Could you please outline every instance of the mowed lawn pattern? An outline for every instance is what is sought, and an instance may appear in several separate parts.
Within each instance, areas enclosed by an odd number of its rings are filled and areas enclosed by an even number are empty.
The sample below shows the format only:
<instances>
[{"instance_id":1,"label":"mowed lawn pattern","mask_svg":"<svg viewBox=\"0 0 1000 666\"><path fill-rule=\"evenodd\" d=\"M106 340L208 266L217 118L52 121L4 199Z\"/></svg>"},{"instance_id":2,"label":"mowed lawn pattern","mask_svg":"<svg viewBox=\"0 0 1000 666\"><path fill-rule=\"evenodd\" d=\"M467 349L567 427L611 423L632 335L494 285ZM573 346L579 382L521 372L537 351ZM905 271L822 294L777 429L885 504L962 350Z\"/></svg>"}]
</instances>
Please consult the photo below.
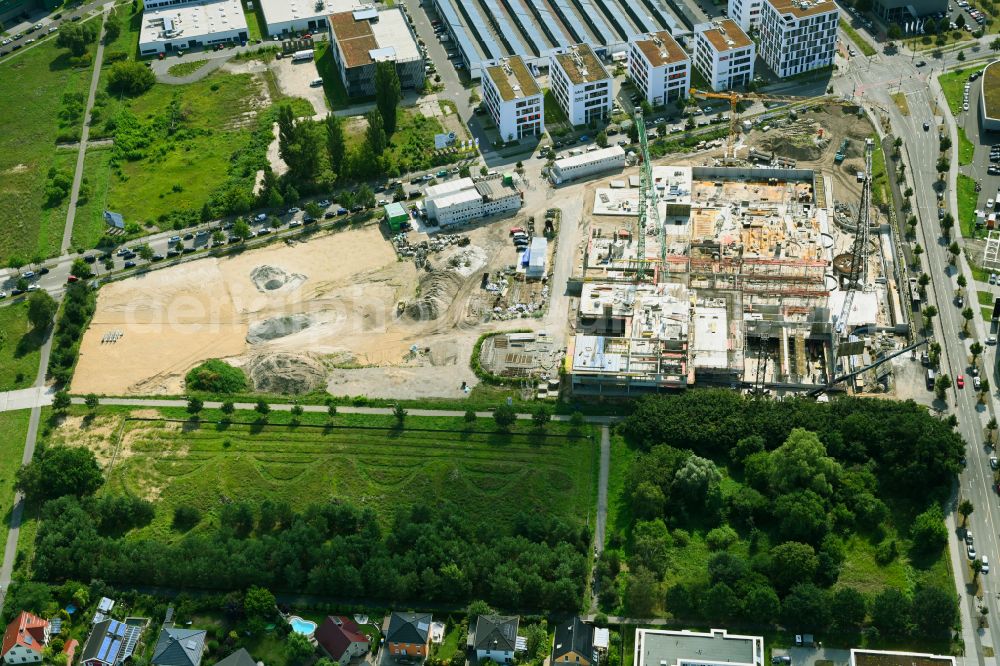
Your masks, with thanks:
<instances>
[{"instance_id":1,"label":"mowed lawn pattern","mask_svg":"<svg viewBox=\"0 0 1000 666\"><path fill-rule=\"evenodd\" d=\"M410 417L404 430L273 425L263 426L244 425L186 424L158 421L127 421L123 435L123 453L111 471L107 490L158 499L157 516L150 528L164 537L176 506L187 505L212 514L226 501L260 502L265 499L280 500L296 507L340 497L360 506L373 506L386 524L391 520L395 506L451 501L475 522L504 522L520 511L562 516L583 524L594 511L596 462L594 439L536 435L529 432L510 434L464 431L462 419L454 419L456 431L422 430L418 419ZM563 426L551 423L553 433Z\"/></svg>"}]
</instances>

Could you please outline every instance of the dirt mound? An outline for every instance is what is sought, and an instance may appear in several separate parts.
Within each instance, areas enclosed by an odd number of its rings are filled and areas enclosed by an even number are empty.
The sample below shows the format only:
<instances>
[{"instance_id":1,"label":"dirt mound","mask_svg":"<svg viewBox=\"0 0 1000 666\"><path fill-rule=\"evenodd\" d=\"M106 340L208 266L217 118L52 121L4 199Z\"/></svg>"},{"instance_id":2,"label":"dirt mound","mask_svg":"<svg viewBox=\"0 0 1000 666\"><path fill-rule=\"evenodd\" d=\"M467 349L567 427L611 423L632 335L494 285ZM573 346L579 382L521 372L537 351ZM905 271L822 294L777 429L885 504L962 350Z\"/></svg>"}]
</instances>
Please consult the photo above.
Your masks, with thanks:
<instances>
[{"instance_id":1,"label":"dirt mound","mask_svg":"<svg viewBox=\"0 0 1000 666\"><path fill-rule=\"evenodd\" d=\"M296 314L272 318L257 322L250 325L246 339L249 344L256 344L280 338L297 333L309 327L312 323L311 318L305 314Z\"/></svg>"},{"instance_id":2,"label":"dirt mound","mask_svg":"<svg viewBox=\"0 0 1000 666\"><path fill-rule=\"evenodd\" d=\"M773 129L767 134L759 138L759 144L757 148L765 152L772 152L779 156L791 158L797 160L818 160L829 143L828 139L819 137L820 124L814 121L801 119L793 124Z\"/></svg>"},{"instance_id":3,"label":"dirt mound","mask_svg":"<svg viewBox=\"0 0 1000 666\"><path fill-rule=\"evenodd\" d=\"M463 283L464 278L454 270L446 269L444 270L433 270L421 277L419 284L419 297L407 305L405 312L408 317L414 320L421 321L433 320L437 319L447 310Z\"/></svg>"},{"instance_id":4,"label":"dirt mound","mask_svg":"<svg viewBox=\"0 0 1000 666\"><path fill-rule=\"evenodd\" d=\"M300 285L307 279L306 275L294 273L289 273L282 268L265 264L254 268L250 274L251 280L259 291L263 292L272 291L284 288L294 288Z\"/></svg>"},{"instance_id":5,"label":"dirt mound","mask_svg":"<svg viewBox=\"0 0 1000 666\"><path fill-rule=\"evenodd\" d=\"M469 246L460 249L445 258L445 262L449 268L457 273L463 278L467 278L487 264L487 255L485 250L477 246Z\"/></svg>"},{"instance_id":6,"label":"dirt mound","mask_svg":"<svg viewBox=\"0 0 1000 666\"><path fill-rule=\"evenodd\" d=\"M304 394L325 384L327 372L325 367L319 360L308 354L299 354L284 352L255 356L248 360L245 369L253 384L255 390L259 392L283 394Z\"/></svg>"}]
</instances>

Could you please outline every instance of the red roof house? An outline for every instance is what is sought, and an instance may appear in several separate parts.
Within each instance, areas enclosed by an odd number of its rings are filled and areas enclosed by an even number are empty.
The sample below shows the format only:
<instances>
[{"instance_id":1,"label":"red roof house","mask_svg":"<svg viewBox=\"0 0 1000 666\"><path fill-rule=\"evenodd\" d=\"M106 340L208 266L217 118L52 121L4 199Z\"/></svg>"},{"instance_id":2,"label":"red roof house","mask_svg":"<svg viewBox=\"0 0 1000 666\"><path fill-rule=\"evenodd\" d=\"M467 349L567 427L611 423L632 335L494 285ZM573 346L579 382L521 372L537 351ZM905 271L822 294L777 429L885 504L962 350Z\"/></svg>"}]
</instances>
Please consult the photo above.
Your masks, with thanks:
<instances>
[{"instance_id":1,"label":"red roof house","mask_svg":"<svg viewBox=\"0 0 1000 666\"><path fill-rule=\"evenodd\" d=\"M369 639L352 619L342 616L328 616L314 633L314 637L321 648L330 658L341 664L347 663L351 658L365 654L369 649Z\"/></svg>"},{"instance_id":2,"label":"red roof house","mask_svg":"<svg viewBox=\"0 0 1000 666\"><path fill-rule=\"evenodd\" d=\"M6 664L17 664L36 663L42 661L42 651L49 638L49 622L28 612L21 612L7 627L0 645L0 658Z\"/></svg>"}]
</instances>

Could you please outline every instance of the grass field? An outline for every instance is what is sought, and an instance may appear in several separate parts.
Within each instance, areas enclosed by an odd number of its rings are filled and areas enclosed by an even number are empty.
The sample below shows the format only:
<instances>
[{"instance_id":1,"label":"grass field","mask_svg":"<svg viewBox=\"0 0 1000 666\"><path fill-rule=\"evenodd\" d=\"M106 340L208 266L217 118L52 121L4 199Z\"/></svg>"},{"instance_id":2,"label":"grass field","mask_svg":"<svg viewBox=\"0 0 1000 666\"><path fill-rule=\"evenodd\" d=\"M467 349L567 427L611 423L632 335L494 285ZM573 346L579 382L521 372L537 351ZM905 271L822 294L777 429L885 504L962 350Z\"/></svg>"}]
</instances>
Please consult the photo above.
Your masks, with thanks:
<instances>
[{"instance_id":1,"label":"grass field","mask_svg":"<svg viewBox=\"0 0 1000 666\"><path fill-rule=\"evenodd\" d=\"M111 177L108 207L122 214L128 222L156 221L160 216L180 210L200 209L214 191L228 179L232 154L247 145L257 120L248 114L259 107L261 84L249 74L216 73L203 80L183 86L156 85L148 92L128 103L132 112L143 123L157 123L175 98L179 103L185 130L170 137L157 137L144 159L126 162Z\"/></svg>"},{"instance_id":2,"label":"grass field","mask_svg":"<svg viewBox=\"0 0 1000 666\"><path fill-rule=\"evenodd\" d=\"M472 521L504 522L519 510L562 516L582 524L592 518L595 507L596 448L592 437L566 438L567 425L551 423L546 436L532 432L531 423L519 423L511 434L496 433L494 421L482 419L470 425L459 418L407 417L404 429L395 429L393 416L338 415L330 428L325 414L304 414L301 425L281 424L291 418L288 414L272 414L273 424L203 424L129 420L125 424L120 448L104 492L131 493L157 499L157 516L146 530L168 539L173 508L191 504L210 514L225 501L240 499L255 503L267 498L285 501L295 507L336 497L376 509L385 521L391 520L394 506L449 501L463 508ZM70 418L71 424L54 431L52 439L91 446L105 465L112 456L112 436L126 412L102 410L89 425ZM238 412L235 419L253 421L256 413ZM183 418L183 410L162 410L170 418ZM221 416L206 410L204 420Z\"/></svg>"},{"instance_id":3,"label":"grass field","mask_svg":"<svg viewBox=\"0 0 1000 666\"><path fill-rule=\"evenodd\" d=\"M208 59L198 60L183 62L173 65L168 68L168 72L171 76L180 77L186 76L195 72L202 68L208 63Z\"/></svg>"},{"instance_id":4,"label":"grass field","mask_svg":"<svg viewBox=\"0 0 1000 666\"><path fill-rule=\"evenodd\" d=\"M883 153L880 139L877 134L873 134L874 147L872 155L872 195L873 201L876 205L880 205L886 201L890 196L888 178L884 153Z\"/></svg>"},{"instance_id":5,"label":"grass field","mask_svg":"<svg viewBox=\"0 0 1000 666\"><path fill-rule=\"evenodd\" d=\"M435 161L434 136L445 131L438 118L428 118L414 108L401 108L397 116L397 127L390 140L388 147L383 153L387 173L400 174L427 169L442 163ZM359 126L359 131L347 131L346 142L350 148L363 147L366 139L364 129L368 126L364 124Z\"/></svg>"},{"instance_id":6,"label":"grass field","mask_svg":"<svg viewBox=\"0 0 1000 666\"><path fill-rule=\"evenodd\" d=\"M0 308L0 391L5 391L29 387L34 381L39 368L40 348L44 340L41 334L33 332L27 317L28 306L27 301Z\"/></svg>"},{"instance_id":7,"label":"grass field","mask_svg":"<svg viewBox=\"0 0 1000 666\"><path fill-rule=\"evenodd\" d=\"M103 212L106 208L107 197L111 174L110 160L112 152L109 146L89 147L85 157L83 176L89 191L87 199L78 202L72 235L72 246L78 248L88 248L95 247L102 237L106 226L103 217Z\"/></svg>"},{"instance_id":8,"label":"grass field","mask_svg":"<svg viewBox=\"0 0 1000 666\"><path fill-rule=\"evenodd\" d=\"M30 415L30 410L17 410L19 411L0 412L0 516L3 516L3 525L7 526L13 502L15 473L20 468L27 432Z\"/></svg>"},{"instance_id":9,"label":"grass field","mask_svg":"<svg viewBox=\"0 0 1000 666\"><path fill-rule=\"evenodd\" d=\"M958 221L963 237L968 238L975 238L975 210L978 199L978 194L975 190L975 181L969 176L962 174L958 174L957 179L956 191L958 214Z\"/></svg>"},{"instance_id":10,"label":"grass field","mask_svg":"<svg viewBox=\"0 0 1000 666\"><path fill-rule=\"evenodd\" d=\"M959 164L963 166L966 165L971 164L974 158L975 145L968 139L963 127L959 127L957 132L959 141L958 150L958 156Z\"/></svg>"},{"instance_id":11,"label":"grass field","mask_svg":"<svg viewBox=\"0 0 1000 666\"><path fill-rule=\"evenodd\" d=\"M637 454L635 450L628 446L624 438L617 434L612 434L608 487L608 505L606 534L609 541L619 535L622 542L627 538L627 530L632 523L632 514L626 495L626 489L627 473Z\"/></svg>"},{"instance_id":12,"label":"grass field","mask_svg":"<svg viewBox=\"0 0 1000 666\"><path fill-rule=\"evenodd\" d=\"M937 78L947 101L953 116L957 116L962 110L962 104L964 85L967 81L969 75L976 71L981 71L984 67L980 65L966 69L960 69L943 74Z\"/></svg>"},{"instance_id":13,"label":"grass field","mask_svg":"<svg viewBox=\"0 0 1000 666\"><path fill-rule=\"evenodd\" d=\"M0 87L0 106L8 119L16 118L18 122L5 122L0 127L0 218L3 222L3 232L0 236L0 264L5 264L13 255L28 260L36 254L48 256L58 253L65 219L65 207L60 216L57 208L45 208L45 189L48 170L63 158L56 153L55 142L60 130L60 114L64 93L84 93L91 69L70 67L67 51L55 47L54 40L48 40L0 62L0 80L8 83Z\"/></svg>"},{"instance_id":14,"label":"grass field","mask_svg":"<svg viewBox=\"0 0 1000 666\"><path fill-rule=\"evenodd\" d=\"M870 56L875 55L876 51L858 32L845 21L841 19L840 22L840 28L848 35L851 40L861 51L866 56Z\"/></svg>"}]
</instances>

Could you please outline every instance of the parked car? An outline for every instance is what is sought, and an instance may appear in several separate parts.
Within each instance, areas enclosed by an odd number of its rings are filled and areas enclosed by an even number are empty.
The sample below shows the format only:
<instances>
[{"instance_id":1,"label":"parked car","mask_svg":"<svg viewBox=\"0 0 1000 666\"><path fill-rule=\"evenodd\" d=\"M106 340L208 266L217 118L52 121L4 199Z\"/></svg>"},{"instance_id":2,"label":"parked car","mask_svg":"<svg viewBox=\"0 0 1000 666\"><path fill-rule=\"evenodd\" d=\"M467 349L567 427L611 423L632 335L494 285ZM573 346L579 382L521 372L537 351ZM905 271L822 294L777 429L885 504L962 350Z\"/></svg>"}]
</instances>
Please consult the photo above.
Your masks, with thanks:
<instances>
[{"instance_id":1,"label":"parked car","mask_svg":"<svg viewBox=\"0 0 1000 666\"><path fill-rule=\"evenodd\" d=\"M136 263L133 261L128 261L124 262L124 267L125 269L134 268L136 267Z\"/></svg>"},{"instance_id":2,"label":"parked car","mask_svg":"<svg viewBox=\"0 0 1000 666\"><path fill-rule=\"evenodd\" d=\"M964 379L964 375L958 375L956 379L956 382L957 388L961 389L964 388L965 383Z\"/></svg>"}]
</instances>

